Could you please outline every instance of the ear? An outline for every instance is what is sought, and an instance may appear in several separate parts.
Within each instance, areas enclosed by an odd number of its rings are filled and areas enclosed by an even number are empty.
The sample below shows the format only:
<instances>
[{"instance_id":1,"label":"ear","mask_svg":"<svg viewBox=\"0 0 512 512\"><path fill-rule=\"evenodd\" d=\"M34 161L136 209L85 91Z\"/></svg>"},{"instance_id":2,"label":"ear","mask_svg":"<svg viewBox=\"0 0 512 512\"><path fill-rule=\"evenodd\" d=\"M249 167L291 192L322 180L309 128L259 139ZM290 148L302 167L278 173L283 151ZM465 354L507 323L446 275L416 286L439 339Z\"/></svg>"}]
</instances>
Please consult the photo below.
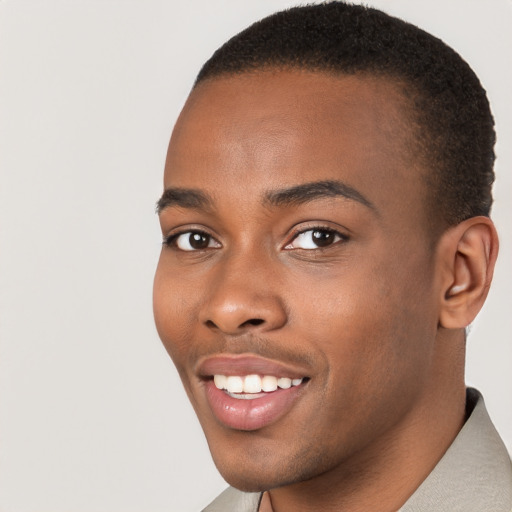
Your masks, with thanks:
<instances>
[{"instance_id":1,"label":"ear","mask_svg":"<svg viewBox=\"0 0 512 512\"><path fill-rule=\"evenodd\" d=\"M496 259L498 252L498 237L494 225L488 217L479 216L468 219L448 230L442 236L438 247L442 263L440 325L446 328L464 328L472 322L483 305L488 293L492 279Z\"/></svg>"}]
</instances>

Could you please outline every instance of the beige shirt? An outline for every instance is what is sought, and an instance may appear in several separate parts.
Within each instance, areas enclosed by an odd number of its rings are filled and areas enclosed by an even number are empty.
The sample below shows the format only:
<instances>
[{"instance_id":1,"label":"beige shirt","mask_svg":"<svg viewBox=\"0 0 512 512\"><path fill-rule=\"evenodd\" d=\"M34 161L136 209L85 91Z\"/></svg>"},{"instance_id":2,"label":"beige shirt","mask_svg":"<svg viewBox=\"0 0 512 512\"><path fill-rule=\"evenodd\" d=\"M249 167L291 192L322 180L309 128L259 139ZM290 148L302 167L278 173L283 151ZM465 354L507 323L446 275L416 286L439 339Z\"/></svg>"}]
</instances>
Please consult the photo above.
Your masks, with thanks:
<instances>
[{"instance_id":1,"label":"beige shirt","mask_svg":"<svg viewBox=\"0 0 512 512\"><path fill-rule=\"evenodd\" d=\"M512 512L512 463L505 447L489 417L482 397L478 391L468 388L467 393L468 410L472 411L467 421L450 447L431 473L402 507L397 512ZM229 487L212 502L203 512L257 512L261 498L261 493L245 493Z\"/></svg>"}]
</instances>

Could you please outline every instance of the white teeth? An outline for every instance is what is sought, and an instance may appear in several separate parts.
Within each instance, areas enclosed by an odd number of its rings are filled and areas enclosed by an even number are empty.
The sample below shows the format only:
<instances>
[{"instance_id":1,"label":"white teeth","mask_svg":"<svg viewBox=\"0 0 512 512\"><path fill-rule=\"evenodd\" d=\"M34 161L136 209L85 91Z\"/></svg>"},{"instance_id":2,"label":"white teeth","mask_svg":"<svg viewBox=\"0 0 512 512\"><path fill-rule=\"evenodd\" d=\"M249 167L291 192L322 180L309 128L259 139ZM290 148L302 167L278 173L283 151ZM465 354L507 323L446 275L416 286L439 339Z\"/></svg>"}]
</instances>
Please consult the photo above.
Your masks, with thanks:
<instances>
[{"instance_id":1,"label":"white teeth","mask_svg":"<svg viewBox=\"0 0 512 512\"><path fill-rule=\"evenodd\" d=\"M279 387L283 389L288 389L290 388L292 384L292 380L289 378L279 378L277 382L278 386Z\"/></svg>"},{"instance_id":2,"label":"white teeth","mask_svg":"<svg viewBox=\"0 0 512 512\"><path fill-rule=\"evenodd\" d=\"M226 380L227 382L226 376L222 375L216 375L214 376L214 380L215 386L219 389L226 389Z\"/></svg>"},{"instance_id":3,"label":"white teeth","mask_svg":"<svg viewBox=\"0 0 512 512\"><path fill-rule=\"evenodd\" d=\"M241 377L237 376L228 376L226 380L226 390L231 393L242 393L243 389L243 381Z\"/></svg>"},{"instance_id":4,"label":"white teeth","mask_svg":"<svg viewBox=\"0 0 512 512\"><path fill-rule=\"evenodd\" d=\"M244 378L243 389L244 393L260 393L262 389L262 379L257 375L249 375Z\"/></svg>"},{"instance_id":5,"label":"white teeth","mask_svg":"<svg viewBox=\"0 0 512 512\"><path fill-rule=\"evenodd\" d=\"M262 396L261 393L253 393L255 394L247 393L233 393L233 394L226 391L225 390L226 394L227 394L233 398L238 399L247 400L251 400L259 398Z\"/></svg>"},{"instance_id":6,"label":"white teeth","mask_svg":"<svg viewBox=\"0 0 512 512\"><path fill-rule=\"evenodd\" d=\"M277 378L273 376L264 376L262 380L262 390L266 392L269 392L276 391L278 386L277 382Z\"/></svg>"},{"instance_id":7,"label":"white teeth","mask_svg":"<svg viewBox=\"0 0 512 512\"><path fill-rule=\"evenodd\" d=\"M234 394L239 394L243 393L250 394L257 394L262 392L271 392L275 391L279 388L284 389L288 389L293 386L297 386L301 384L303 380L302 378L292 379L284 377L278 378L274 376L268 375L261 377L255 374L248 375L244 377L238 376L227 376L219 374L214 375L214 384L218 389L225 390L229 393Z\"/></svg>"}]
</instances>

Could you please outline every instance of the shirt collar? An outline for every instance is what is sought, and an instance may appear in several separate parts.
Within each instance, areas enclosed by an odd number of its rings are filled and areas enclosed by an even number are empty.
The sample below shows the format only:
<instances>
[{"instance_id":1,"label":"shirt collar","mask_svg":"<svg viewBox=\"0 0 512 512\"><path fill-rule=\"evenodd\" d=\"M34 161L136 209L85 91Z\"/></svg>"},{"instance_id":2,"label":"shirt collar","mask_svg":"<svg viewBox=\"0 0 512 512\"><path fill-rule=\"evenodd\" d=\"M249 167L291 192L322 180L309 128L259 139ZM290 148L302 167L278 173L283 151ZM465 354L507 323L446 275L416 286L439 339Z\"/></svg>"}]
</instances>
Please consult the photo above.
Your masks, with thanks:
<instances>
[{"instance_id":1,"label":"shirt collar","mask_svg":"<svg viewBox=\"0 0 512 512\"><path fill-rule=\"evenodd\" d=\"M431 473L398 512L423 512L433 510L437 512L479 512L486 510L497 512L510 512L512 508L512 465L506 449L489 417L481 394L475 389L467 388L467 408L469 417L453 443Z\"/></svg>"}]
</instances>

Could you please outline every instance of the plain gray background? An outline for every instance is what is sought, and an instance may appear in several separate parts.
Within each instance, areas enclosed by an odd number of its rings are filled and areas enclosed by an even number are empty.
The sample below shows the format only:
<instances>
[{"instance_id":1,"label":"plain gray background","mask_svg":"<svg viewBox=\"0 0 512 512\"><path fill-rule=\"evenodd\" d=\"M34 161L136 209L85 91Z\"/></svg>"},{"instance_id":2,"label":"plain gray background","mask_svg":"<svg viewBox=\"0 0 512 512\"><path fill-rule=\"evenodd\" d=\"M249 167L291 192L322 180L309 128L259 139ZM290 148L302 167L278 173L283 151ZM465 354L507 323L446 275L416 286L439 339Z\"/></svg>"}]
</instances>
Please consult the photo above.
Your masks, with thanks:
<instances>
[{"instance_id":1,"label":"plain gray background","mask_svg":"<svg viewBox=\"0 0 512 512\"><path fill-rule=\"evenodd\" d=\"M0 508L1 512L182 512L199 510L225 486L211 462L204 438L172 365L158 339L153 324L151 305L152 278L159 251L160 237L154 205L161 192L161 181L167 143L174 121L202 62L227 38L264 15L297 2L282 0L95 0L5 0L0 2ZM444 39L469 61L488 90L495 114L498 134L495 219L502 241L500 259L488 303L473 327L469 340L467 381L483 390L491 414L510 449L512 445L512 321L510 291L512 287L512 101L512 4L510 0L375 0L368 2L415 23Z\"/></svg>"}]
</instances>

